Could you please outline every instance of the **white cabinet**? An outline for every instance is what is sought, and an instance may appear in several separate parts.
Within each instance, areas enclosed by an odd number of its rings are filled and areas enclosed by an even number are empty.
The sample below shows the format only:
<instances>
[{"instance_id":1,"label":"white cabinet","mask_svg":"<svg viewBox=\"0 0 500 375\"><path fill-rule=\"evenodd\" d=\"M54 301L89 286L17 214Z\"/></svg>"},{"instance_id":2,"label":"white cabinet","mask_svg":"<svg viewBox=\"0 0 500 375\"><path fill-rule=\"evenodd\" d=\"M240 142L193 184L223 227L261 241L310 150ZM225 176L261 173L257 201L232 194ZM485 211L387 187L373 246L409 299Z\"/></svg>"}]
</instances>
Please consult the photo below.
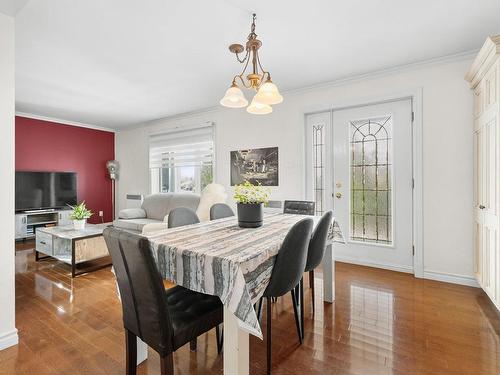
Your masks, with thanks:
<instances>
[{"instance_id":1,"label":"white cabinet","mask_svg":"<svg viewBox=\"0 0 500 375\"><path fill-rule=\"evenodd\" d=\"M22 240L35 237L35 232L37 227L54 226L56 225L61 226L71 225L72 223L70 218L72 210L67 209L63 210L51 210L29 211L18 213L15 214L15 240Z\"/></svg>"},{"instance_id":2,"label":"white cabinet","mask_svg":"<svg viewBox=\"0 0 500 375\"><path fill-rule=\"evenodd\" d=\"M474 227L474 272L479 283L498 309L500 309L500 238L499 234L500 216L500 174L498 170L500 163L500 131L499 127L500 115L500 85L499 81L500 73L500 35L488 38L478 55L466 77L470 83L474 100L473 108L474 114Z\"/></svg>"},{"instance_id":3,"label":"white cabinet","mask_svg":"<svg viewBox=\"0 0 500 375\"><path fill-rule=\"evenodd\" d=\"M27 237L27 215L25 214L16 214L15 217L15 239L22 239Z\"/></svg>"}]
</instances>

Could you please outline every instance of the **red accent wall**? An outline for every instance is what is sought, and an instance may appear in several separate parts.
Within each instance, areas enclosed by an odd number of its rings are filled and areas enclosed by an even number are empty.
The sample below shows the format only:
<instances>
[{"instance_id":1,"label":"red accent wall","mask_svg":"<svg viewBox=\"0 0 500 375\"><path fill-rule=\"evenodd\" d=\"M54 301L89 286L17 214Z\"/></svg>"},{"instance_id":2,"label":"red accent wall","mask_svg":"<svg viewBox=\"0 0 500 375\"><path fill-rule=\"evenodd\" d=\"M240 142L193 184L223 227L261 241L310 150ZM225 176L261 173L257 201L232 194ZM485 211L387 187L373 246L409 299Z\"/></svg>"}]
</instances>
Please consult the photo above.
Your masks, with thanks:
<instances>
[{"instance_id":1,"label":"red accent wall","mask_svg":"<svg viewBox=\"0 0 500 375\"><path fill-rule=\"evenodd\" d=\"M34 171L54 171L77 172L77 188L79 201L85 200L87 207L95 213L89 222L94 223L101 222L97 212L103 211L105 222L112 221L112 188L111 181L107 175L106 162L115 158L114 139L115 133L67 125L16 116L15 133L15 164L16 170Z\"/></svg>"}]
</instances>

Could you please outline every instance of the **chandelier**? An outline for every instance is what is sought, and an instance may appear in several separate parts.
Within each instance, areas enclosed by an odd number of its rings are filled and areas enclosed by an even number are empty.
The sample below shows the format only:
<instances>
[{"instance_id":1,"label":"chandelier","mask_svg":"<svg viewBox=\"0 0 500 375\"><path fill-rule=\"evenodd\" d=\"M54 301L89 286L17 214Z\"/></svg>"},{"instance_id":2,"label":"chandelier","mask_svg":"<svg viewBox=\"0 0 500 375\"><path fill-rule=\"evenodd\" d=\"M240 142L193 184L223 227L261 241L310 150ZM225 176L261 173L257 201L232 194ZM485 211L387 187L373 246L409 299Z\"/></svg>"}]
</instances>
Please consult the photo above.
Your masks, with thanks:
<instances>
[{"instance_id":1,"label":"chandelier","mask_svg":"<svg viewBox=\"0 0 500 375\"><path fill-rule=\"evenodd\" d=\"M234 53L238 62L244 65L242 72L238 75L234 76L231 86L226 92L224 97L220 100L220 104L226 107L233 108L239 108L246 107L247 112L253 114L267 114L272 112L272 105L281 103L284 100L276 85L272 82L270 73L262 68L258 52L263 43L256 38L255 27L256 14L253 14L253 19L251 27L251 31L247 39L246 46L239 44L231 44L229 47L230 52ZM238 82L245 88L257 91L254 96L250 105L248 107L248 102L238 84ZM245 77L244 75L250 63L251 60L251 72ZM247 50L244 57L240 59L240 54Z\"/></svg>"}]
</instances>

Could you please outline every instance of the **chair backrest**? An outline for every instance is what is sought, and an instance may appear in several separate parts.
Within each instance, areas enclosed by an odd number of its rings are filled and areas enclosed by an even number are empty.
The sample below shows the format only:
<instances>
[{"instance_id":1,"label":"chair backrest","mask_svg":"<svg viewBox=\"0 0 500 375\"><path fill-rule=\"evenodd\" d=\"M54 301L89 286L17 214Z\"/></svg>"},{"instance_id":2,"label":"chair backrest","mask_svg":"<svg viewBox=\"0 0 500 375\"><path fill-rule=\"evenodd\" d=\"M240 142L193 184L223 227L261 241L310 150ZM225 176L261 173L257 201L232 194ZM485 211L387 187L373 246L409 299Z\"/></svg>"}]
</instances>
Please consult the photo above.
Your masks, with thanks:
<instances>
[{"instance_id":1,"label":"chair backrest","mask_svg":"<svg viewBox=\"0 0 500 375\"><path fill-rule=\"evenodd\" d=\"M313 232L309 245L308 250L307 260L305 270L307 272L314 270L322 261L324 255L328 233L333 217L333 211L327 211L321 218Z\"/></svg>"},{"instance_id":2,"label":"chair backrest","mask_svg":"<svg viewBox=\"0 0 500 375\"><path fill-rule=\"evenodd\" d=\"M168 217L168 228L173 228L182 226L187 225L199 223L200 221L198 217L194 211L188 208L184 207L174 208L169 214Z\"/></svg>"},{"instance_id":3,"label":"chair backrest","mask_svg":"<svg viewBox=\"0 0 500 375\"><path fill-rule=\"evenodd\" d=\"M109 227L104 230L103 235L113 262L114 271L116 275L122 306L124 327L137 336L163 356L172 352L172 325L168 311L166 296L163 283L146 238L129 232Z\"/></svg>"},{"instance_id":4,"label":"chair backrest","mask_svg":"<svg viewBox=\"0 0 500 375\"><path fill-rule=\"evenodd\" d=\"M283 212L286 214L292 214L311 215L315 215L315 202L309 201L286 200L285 200L284 204L284 208Z\"/></svg>"},{"instance_id":5,"label":"chair backrest","mask_svg":"<svg viewBox=\"0 0 500 375\"><path fill-rule=\"evenodd\" d=\"M234 216L234 212L233 211L227 204L223 203L217 203L213 205L212 205L210 209L210 220L214 220L229 217Z\"/></svg>"},{"instance_id":6,"label":"chair backrest","mask_svg":"<svg viewBox=\"0 0 500 375\"><path fill-rule=\"evenodd\" d=\"M276 297L281 296L292 290L299 282L305 269L308 246L311 236L313 225L313 219L306 218L299 221L292 227L286 236L276 257L269 284L264 292L264 296L269 297Z\"/></svg>"}]
</instances>

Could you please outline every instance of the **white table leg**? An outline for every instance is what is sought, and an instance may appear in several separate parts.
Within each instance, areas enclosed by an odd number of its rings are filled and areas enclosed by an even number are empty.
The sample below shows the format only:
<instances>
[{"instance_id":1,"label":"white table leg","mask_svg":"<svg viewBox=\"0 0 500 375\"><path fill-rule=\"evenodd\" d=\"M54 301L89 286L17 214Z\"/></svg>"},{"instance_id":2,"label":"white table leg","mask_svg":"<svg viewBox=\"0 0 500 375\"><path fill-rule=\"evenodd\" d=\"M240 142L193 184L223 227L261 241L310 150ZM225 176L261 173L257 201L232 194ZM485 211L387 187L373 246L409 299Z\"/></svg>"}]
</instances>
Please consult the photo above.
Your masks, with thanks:
<instances>
[{"instance_id":1,"label":"white table leg","mask_svg":"<svg viewBox=\"0 0 500 375\"><path fill-rule=\"evenodd\" d=\"M237 318L231 311L224 306L224 325L223 362L223 375L249 375L249 334L241 329L239 327Z\"/></svg>"},{"instance_id":2,"label":"white table leg","mask_svg":"<svg viewBox=\"0 0 500 375\"><path fill-rule=\"evenodd\" d=\"M330 243L326 248L324 256L322 261L323 275L323 291L324 301L331 303L335 300L335 264L333 256L333 247Z\"/></svg>"},{"instance_id":3,"label":"white table leg","mask_svg":"<svg viewBox=\"0 0 500 375\"><path fill-rule=\"evenodd\" d=\"M137 338L137 366L146 360L147 360L148 356L148 345L141 340L142 339Z\"/></svg>"}]
</instances>

